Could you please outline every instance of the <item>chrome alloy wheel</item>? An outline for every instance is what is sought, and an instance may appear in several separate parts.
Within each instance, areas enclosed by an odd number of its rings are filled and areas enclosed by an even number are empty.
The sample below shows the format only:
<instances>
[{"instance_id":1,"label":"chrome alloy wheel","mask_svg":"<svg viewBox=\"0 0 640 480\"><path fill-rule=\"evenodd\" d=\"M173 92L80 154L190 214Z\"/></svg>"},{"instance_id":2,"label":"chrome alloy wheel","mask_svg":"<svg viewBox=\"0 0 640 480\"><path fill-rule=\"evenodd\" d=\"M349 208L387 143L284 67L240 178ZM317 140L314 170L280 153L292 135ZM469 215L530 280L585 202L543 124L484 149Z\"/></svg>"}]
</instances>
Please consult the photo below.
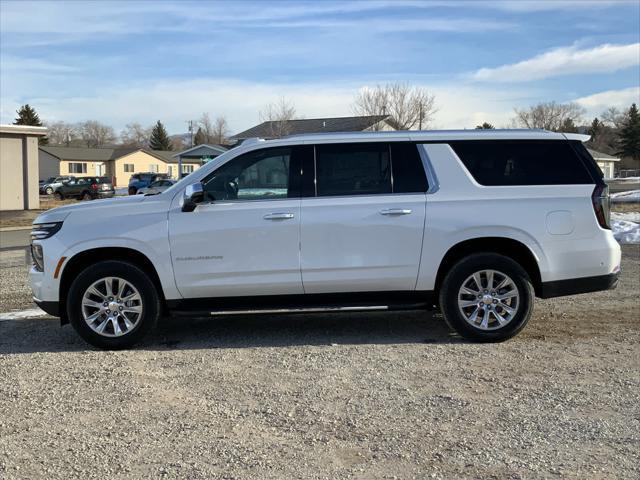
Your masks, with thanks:
<instances>
[{"instance_id":1,"label":"chrome alloy wheel","mask_svg":"<svg viewBox=\"0 0 640 480\"><path fill-rule=\"evenodd\" d=\"M85 321L90 328L100 335L108 337L118 337L126 334L133 330L139 321L143 313L142 298L137 289L130 283L120 277L106 277L95 282L87 288L82 299L82 314Z\"/></svg>"},{"instance_id":2,"label":"chrome alloy wheel","mask_svg":"<svg viewBox=\"0 0 640 480\"><path fill-rule=\"evenodd\" d=\"M458 303L459 309L465 319L471 326L483 330L494 330L503 327L512 321L518 310L520 302L519 291L512 279L504 273L494 270L481 270L469 276L463 283L458 294Z\"/></svg>"}]
</instances>

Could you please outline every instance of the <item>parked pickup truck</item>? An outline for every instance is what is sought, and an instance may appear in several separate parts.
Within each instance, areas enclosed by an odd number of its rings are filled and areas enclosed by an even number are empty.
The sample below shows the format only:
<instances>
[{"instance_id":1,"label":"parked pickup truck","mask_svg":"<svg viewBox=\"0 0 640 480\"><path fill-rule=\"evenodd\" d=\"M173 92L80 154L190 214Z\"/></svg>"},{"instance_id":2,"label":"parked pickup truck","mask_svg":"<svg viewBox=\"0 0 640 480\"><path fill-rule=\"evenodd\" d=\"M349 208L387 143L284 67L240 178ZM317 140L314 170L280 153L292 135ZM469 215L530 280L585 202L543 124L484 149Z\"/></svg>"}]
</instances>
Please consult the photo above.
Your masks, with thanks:
<instances>
[{"instance_id":1,"label":"parked pickup truck","mask_svg":"<svg viewBox=\"0 0 640 480\"><path fill-rule=\"evenodd\" d=\"M252 139L216 158L157 196L141 195L49 210L35 219L32 234L33 266L29 273L35 301L45 311L69 323L90 344L109 349L130 347L154 327L160 315L209 316L258 313L349 312L440 308L447 323L462 337L481 342L502 341L519 333L531 317L535 297L545 298L604 290L616 287L622 253L610 230L608 192L600 170L582 143L589 136L530 130L470 131L340 133L294 136L273 140Z\"/></svg>"},{"instance_id":2,"label":"parked pickup truck","mask_svg":"<svg viewBox=\"0 0 640 480\"><path fill-rule=\"evenodd\" d=\"M114 196L115 190L109 177L80 177L63 183L55 189L54 194L56 198L61 200L67 198L78 198L84 200L90 200L98 198L109 198Z\"/></svg>"}]
</instances>

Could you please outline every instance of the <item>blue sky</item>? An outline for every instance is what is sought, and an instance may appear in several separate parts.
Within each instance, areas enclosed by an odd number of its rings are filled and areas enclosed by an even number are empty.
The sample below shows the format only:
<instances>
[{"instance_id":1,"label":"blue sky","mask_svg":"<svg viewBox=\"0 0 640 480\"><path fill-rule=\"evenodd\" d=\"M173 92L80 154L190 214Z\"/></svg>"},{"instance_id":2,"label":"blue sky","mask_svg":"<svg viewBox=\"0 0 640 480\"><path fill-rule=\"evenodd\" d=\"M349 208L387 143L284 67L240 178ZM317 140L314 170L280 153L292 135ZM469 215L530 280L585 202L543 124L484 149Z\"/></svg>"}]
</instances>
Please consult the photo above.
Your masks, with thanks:
<instances>
[{"instance_id":1,"label":"blue sky","mask_svg":"<svg viewBox=\"0 0 640 480\"><path fill-rule=\"evenodd\" d=\"M0 123L11 123L20 104L32 103L45 121L97 119L120 129L134 120L147 126L160 118L172 133L184 132L187 120L196 119L204 112L226 116L234 133L258 123L260 109L284 96L295 104L298 115L307 117L351 115L352 98L362 88L397 81L423 86L435 94L438 110L432 126L438 128L470 128L483 121L506 127L515 109L541 101L577 101L593 117L610 105L625 108L640 97L640 2L636 1L403 1L265 1L205 2L121 1L25 2L0 0Z\"/></svg>"}]
</instances>

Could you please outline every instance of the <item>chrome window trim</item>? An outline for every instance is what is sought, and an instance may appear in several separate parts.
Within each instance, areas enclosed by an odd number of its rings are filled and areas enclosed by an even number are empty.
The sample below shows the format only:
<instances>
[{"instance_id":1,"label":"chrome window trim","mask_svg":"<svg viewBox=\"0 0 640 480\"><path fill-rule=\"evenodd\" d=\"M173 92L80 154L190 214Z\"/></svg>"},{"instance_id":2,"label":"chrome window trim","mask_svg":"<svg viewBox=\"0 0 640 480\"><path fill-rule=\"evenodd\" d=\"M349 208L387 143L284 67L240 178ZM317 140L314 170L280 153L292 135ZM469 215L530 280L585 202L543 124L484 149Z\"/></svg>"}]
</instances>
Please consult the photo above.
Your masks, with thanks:
<instances>
[{"instance_id":1,"label":"chrome window trim","mask_svg":"<svg viewBox=\"0 0 640 480\"><path fill-rule=\"evenodd\" d=\"M432 194L437 192L440 187L438 179L435 171L431 163L428 155L426 151L425 144L419 143L417 145L419 154L421 159L427 176L428 188L425 194Z\"/></svg>"}]
</instances>

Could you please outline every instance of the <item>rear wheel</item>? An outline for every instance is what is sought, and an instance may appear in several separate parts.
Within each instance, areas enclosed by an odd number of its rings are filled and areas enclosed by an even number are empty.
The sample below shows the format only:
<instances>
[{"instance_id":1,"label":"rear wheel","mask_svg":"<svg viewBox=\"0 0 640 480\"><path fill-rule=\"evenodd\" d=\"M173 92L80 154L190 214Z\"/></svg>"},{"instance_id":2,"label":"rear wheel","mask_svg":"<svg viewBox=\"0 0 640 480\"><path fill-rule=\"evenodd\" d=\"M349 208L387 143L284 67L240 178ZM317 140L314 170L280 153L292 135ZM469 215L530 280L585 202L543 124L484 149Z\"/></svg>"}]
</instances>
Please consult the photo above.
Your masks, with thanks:
<instances>
[{"instance_id":1,"label":"rear wheel","mask_svg":"<svg viewBox=\"0 0 640 480\"><path fill-rule=\"evenodd\" d=\"M45 193L48 195L51 195L53 193L53 189L52 187L48 187L45 189Z\"/></svg>"},{"instance_id":2,"label":"rear wheel","mask_svg":"<svg viewBox=\"0 0 640 480\"><path fill-rule=\"evenodd\" d=\"M54 197L58 200L64 200L64 195L60 192L55 192Z\"/></svg>"},{"instance_id":3,"label":"rear wheel","mask_svg":"<svg viewBox=\"0 0 640 480\"><path fill-rule=\"evenodd\" d=\"M83 200L88 201L93 199L92 195L87 191L88 192L84 192L81 197L82 199Z\"/></svg>"},{"instance_id":4,"label":"rear wheel","mask_svg":"<svg viewBox=\"0 0 640 480\"><path fill-rule=\"evenodd\" d=\"M156 324L160 313L160 300L155 286L146 273L133 264L119 261L103 261L86 268L72 283L67 299L67 310L71 324L83 339L94 346L105 349L118 349L127 348L139 342Z\"/></svg>"},{"instance_id":5,"label":"rear wheel","mask_svg":"<svg viewBox=\"0 0 640 480\"><path fill-rule=\"evenodd\" d=\"M128 190L128 194L131 195L136 195L137 191L138 190L134 187L129 187Z\"/></svg>"},{"instance_id":6,"label":"rear wheel","mask_svg":"<svg viewBox=\"0 0 640 480\"><path fill-rule=\"evenodd\" d=\"M483 342L502 341L512 337L525 327L533 311L534 291L528 275L520 265L510 258L497 254L485 253L467 256L455 264L447 274L442 284L439 296L441 309L448 324L462 336L469 339Z\"/></svg>"}]
</instances>

